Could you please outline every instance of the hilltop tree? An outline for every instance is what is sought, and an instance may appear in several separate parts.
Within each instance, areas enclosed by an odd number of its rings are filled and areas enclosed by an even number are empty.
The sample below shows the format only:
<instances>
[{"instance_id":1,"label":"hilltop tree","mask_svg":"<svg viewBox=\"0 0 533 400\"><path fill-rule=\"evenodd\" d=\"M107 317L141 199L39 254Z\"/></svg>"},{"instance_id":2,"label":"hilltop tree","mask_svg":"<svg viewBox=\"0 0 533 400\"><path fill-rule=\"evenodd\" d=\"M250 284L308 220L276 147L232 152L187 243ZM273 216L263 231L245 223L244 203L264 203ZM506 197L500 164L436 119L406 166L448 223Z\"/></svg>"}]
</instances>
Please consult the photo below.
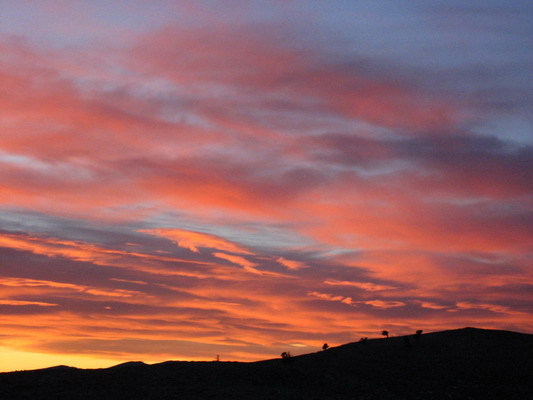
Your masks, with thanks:
<instances>
[{"instance_id":1,"label":"hilltop tree","mask_svg":"<svg viewBox=\"0 0 533 400\"><path fill-rule=\"evenodd\" d=\"M328 349L329 347L330 346L326 343L324 343L322 347L322 351L323 349L324 351Z\"/></svg>"},{"instance_id":2,"label":"hilltop tree","mask_svg":"<svg viewBox=\"0 0 533 400\"><path fill-rule=\"evenodd\" d=\"M389 332L387 330L383 330L381 333L382 335L387 337L388 338L389 336Z\"/></svg>"},{"instance_id":3,"label":"hilltop tree","mask_svg":"<svg viewBox=\"0 0 533 400\"><path fill-rule=\"evenodd\" d=\"M285 363L291 363L293 360L291 355L290 352L282 352L281 355L282 361Z\"/></svg>"}]
</instances>

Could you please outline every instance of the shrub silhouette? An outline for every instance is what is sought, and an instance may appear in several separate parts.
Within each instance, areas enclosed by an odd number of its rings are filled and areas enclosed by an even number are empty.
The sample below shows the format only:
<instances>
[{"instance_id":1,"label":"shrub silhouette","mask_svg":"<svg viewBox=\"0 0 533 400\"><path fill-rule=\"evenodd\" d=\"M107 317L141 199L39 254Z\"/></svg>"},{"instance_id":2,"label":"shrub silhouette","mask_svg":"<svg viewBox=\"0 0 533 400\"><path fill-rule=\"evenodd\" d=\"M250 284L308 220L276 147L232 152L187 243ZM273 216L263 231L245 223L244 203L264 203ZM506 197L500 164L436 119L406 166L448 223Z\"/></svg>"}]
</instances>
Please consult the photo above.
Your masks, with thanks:
<instances>
[{"instance_id":1,"label":"shrub silhouette","mask_svg":"<svg viewBox=\"0 0 533 400\"><path fill-rule=\"evenodd\" d=\"M381 333L382 335L387 337L388 338L389 336L389 332L387 330L383 330Z\"/></svg>"},{"instance_id":2,"label":"shrub silhouette","mask_svg":"<svg viewBox=\"0 0 533 400\"><path fill-rule=\"evenodd\" d=\"M369 339L366 337L361 337L359 340L359 342L365 342Z\"/></svg>"},{"instance_id":3,"label":"shrub silhouette","mask_svg":"<svg viewBox=\"0 0 533 400\"><path fill-rule=\"evenodd\" d=\"M281 355L282 362L288 364L293 362L294 360L291 355L290 352L282 352Z\"/></svg>"},{"instance_id":4,"label":"shrub silhouette","mask_svg":"<svg viewBox=\"0 0 533 400\"><path fill-rule=\"evenodd\" d=\"M324 343L322 347L322 351L323 349L324 351L328 349L329 347L330 346L326 343Z\"/></svg>"},{"instance_id":5,"label":"shrub silhouette","mask_svg":"<svg viewBox=\"0 0 533 400\"><path fill-rule=\"evenodd\" d=\"M418 340L419 340L423 331L424 330L417 330L415 334L416 335L413 335L414 338Z\"/></svg>"}]
</instances>

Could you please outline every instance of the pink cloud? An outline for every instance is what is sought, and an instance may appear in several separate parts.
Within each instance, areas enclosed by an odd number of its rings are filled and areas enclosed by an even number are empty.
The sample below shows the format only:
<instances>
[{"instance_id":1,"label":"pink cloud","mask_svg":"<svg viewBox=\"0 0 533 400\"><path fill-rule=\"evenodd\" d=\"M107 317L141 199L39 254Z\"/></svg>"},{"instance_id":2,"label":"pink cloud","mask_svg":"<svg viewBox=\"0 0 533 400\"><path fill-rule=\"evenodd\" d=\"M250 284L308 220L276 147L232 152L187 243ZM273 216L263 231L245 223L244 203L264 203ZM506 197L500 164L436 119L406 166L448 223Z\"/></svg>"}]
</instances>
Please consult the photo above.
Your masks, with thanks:
<instances>
[{"instance_id":1,"label":"pink cloud","mask_svg":"<svg viewBox=\"0 0 533 400\"><path fill-rule=\"evenodd\" d=\"M456 305L457 309L462 310L467 309L477 309L486 310L498 313L511 314L522 314L521 312L513 311L508 308L508 307L500 305L490 304L484 304L468 302L458 302ZM450 311L455 311L453 310L447 310Z\"/></svg>"},{"instance_id":2,"label":"pink cloud","mask_svg":"<svg viewBox=\"0 0 533 400\"><path fill-rule=\"evenodd\" d=\"M440 99L424 98L413 89L386 79L381 80L350 70L323 65L318 60L318 54L287 45L282 47L268 33L259 34L252 27L217 24L206 30L182 29L174 27L167 27L146 36L132 52L135 67L151 74L163 76L179 85L204 88L210 84L223 85L228 93L234 96L245 89L261 90L270 93L282 93L296 103L306 99L311 99L320 104L323 110L383 125L415 129L440 129L453 123L459 113ZM231 120L230 114L222 112L217 114L227 121Z\"/></svg>"}]
</instances>

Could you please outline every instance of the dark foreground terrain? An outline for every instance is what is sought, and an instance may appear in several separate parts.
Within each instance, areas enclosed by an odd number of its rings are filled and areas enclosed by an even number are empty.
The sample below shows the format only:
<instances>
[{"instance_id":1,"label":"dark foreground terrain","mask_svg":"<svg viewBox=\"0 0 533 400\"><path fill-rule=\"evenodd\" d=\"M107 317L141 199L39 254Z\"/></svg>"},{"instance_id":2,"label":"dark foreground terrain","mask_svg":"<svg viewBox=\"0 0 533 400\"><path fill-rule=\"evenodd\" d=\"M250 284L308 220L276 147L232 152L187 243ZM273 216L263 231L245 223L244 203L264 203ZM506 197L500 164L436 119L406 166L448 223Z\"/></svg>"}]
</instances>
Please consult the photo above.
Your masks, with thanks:
<instances>
[{"instance_id":1,"label":"dark foreground terrain","mask_svg":"<svg viewBox=\"0 0 533 400\"><path fill-rule=\"evenodd\" d=\"M383 338L348 344L317 353L294 357L287 362L280 359L249 363L227 362L167 362L159 364L128 363L105 369L84 370L61 366L40 370L0 373L0 399L244 399L321 399L325 400L344 399L506 399L533 400L533 335L502 331L466 328L455 330L426 334L418 338L404 337Z\"/></svg>"}]
</instances>

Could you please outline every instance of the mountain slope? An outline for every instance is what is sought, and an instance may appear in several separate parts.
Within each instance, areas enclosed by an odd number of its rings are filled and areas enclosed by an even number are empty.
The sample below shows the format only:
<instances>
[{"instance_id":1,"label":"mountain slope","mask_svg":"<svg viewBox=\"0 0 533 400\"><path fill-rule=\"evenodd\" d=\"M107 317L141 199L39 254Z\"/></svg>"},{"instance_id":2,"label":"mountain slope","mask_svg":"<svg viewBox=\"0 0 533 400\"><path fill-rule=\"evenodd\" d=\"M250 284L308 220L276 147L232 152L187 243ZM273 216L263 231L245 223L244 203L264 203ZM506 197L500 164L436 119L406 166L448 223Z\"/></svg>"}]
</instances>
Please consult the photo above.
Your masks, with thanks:
<instances>
[{"instance_id":1,"label":"mountain slope","mask_svg":"<svg viewBox=\"0 0 533 400\"><path fill-rule=\"evenodd\" d=\"M285 362L280 359L269 360L252 363L224 362L170 362L148 365L139 362L127 363L107 369L84 370L61 366L47 369L0 374L0 399L267 399L508 399L533 399L533 335L502 331L466 328L421 335L417 340L413 336L377 339L347 344L321 352L295 357Z\"/></svg>"}]
</instances>

